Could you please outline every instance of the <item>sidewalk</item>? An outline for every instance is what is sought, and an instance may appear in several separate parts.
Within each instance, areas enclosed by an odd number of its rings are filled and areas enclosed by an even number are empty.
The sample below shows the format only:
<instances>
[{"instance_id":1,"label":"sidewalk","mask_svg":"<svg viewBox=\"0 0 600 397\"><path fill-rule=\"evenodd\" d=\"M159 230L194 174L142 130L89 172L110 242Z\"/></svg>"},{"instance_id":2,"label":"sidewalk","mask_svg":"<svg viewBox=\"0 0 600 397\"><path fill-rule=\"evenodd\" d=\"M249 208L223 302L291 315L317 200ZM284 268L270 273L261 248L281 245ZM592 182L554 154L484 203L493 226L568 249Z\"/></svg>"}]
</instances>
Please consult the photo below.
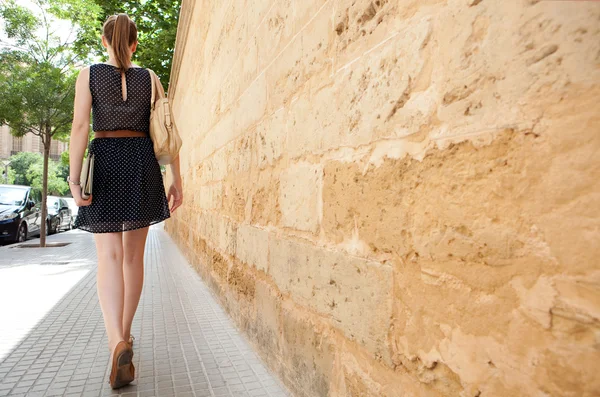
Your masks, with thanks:
<instances>
[{"instance_id":1,"label":"sidewalk","mask_svg":"<svg viewBox=\"0 0 600 397\"><path fill-rule=\"evenodd\" d=\"M65 247L44 249L0 247L0 396L125 396L129 397L208 396L262 396L281 397L290 395L264 365L218 304L200 278L192 269L165 232L159 226L150 228L146 253L145 284L132 332L136 338L134 348L137 380L130 386L114 391L107 385L109 355L100 307L97 300L95 278L96 261L92 235L78 230L49 237L50 242L72 242Z\"/></svg>"}]
</instances>

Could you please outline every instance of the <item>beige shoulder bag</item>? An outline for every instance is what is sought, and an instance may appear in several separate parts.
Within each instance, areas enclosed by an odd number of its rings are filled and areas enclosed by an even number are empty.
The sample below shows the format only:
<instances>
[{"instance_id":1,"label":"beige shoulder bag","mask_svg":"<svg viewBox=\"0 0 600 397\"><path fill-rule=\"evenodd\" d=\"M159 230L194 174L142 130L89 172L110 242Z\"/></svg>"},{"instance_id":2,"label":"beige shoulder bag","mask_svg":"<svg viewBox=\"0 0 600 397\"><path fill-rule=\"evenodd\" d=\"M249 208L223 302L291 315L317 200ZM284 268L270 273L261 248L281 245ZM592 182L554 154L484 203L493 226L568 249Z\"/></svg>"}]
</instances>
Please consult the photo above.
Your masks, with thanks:
<instances>
[{"instance_id":1,"label":"beige shoulder bag","mask_svg":"<svg viewBox=\"0 0 600 397\"><path fill-rule=\"evenodd\" d=\"M168 98L165 97L163 86L156 75L152 70L148 69L152 80L151 110L150 121L150 137L153 143L155 155L159 163L164 165L169 164L177 157L182 144L182 141L178 133L177 129L171 116L171 110Z\"/></svg>"}]
</instances>

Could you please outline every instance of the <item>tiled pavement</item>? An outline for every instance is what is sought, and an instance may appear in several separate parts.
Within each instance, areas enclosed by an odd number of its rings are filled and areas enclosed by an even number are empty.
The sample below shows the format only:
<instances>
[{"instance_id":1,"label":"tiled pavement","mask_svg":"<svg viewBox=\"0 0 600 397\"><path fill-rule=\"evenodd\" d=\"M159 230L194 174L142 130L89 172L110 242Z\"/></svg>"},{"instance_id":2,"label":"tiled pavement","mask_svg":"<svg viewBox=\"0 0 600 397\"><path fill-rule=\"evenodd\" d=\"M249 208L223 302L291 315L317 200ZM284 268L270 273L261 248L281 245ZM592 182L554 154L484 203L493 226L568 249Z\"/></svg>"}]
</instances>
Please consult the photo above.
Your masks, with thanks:
<instances>
[{"instance_id":1,"label":"tiled pavement","mask_svg":"<svg viewBox=\"0 0 600 397\"><path fill-rule=\"evenodd\" d=\"M95 254L92 235L78 231L51 236L50 241L70 241L70 245L58 248L0 248L0 396L137 396L141 397L196 396L268 396L277 397L290 395L264 365L218 304L198 275L193 271L165 232L156 226L150 230L146 254L145 284L132 332L136 336L134 361L137 380L132 385L112 391L107 384L109 351L106 346L106 337L96 293L95 274Z\"/></svg>"}]
</instances>

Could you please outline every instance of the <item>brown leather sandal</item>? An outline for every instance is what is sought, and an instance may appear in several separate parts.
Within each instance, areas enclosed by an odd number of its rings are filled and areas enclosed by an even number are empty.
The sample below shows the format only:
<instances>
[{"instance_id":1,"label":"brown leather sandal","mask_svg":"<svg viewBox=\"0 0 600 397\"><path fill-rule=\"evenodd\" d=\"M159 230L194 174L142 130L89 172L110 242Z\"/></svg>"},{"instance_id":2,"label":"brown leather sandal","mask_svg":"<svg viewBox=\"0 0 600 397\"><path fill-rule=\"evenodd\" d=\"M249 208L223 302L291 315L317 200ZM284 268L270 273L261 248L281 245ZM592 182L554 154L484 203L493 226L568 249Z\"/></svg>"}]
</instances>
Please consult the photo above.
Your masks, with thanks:
<instances>
[{"instance_id":1,"label":"brown leather sandal","mask_svg":"<svg viewBox=\"0 0 600 397\"><path fill-rule=\"evenodd\" d=\"M124 386L132 382L135 377L135 369L132 362L133 353L128 343L124 341L120 341L116 346L113 353L112 364L109 382L112 389L116 389Z\"/></svg>"}]
</instances>

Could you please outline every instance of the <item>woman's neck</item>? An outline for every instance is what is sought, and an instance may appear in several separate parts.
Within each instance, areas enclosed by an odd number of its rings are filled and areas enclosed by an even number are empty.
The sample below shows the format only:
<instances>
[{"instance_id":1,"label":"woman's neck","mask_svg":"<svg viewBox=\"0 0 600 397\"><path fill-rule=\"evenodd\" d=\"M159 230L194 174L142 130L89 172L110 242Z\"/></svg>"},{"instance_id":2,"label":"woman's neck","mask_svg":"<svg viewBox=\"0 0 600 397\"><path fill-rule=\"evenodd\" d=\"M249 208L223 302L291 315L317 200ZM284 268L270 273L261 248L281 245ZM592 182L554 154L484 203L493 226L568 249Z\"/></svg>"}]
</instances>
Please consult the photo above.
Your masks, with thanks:
<instances>
[{"instance_id":1,"label":"woman's neck","mask_svg":"<svg viewBox=\"0 0 600 397\"><path fill-rule=\"evenodd\" d=\"M105 62L116 67L118 67L118 65L114 57L110 55L107 61ZM134 66L130 59L129 62L129 67L134 67Z\"/></svg>"}]
</instances>

